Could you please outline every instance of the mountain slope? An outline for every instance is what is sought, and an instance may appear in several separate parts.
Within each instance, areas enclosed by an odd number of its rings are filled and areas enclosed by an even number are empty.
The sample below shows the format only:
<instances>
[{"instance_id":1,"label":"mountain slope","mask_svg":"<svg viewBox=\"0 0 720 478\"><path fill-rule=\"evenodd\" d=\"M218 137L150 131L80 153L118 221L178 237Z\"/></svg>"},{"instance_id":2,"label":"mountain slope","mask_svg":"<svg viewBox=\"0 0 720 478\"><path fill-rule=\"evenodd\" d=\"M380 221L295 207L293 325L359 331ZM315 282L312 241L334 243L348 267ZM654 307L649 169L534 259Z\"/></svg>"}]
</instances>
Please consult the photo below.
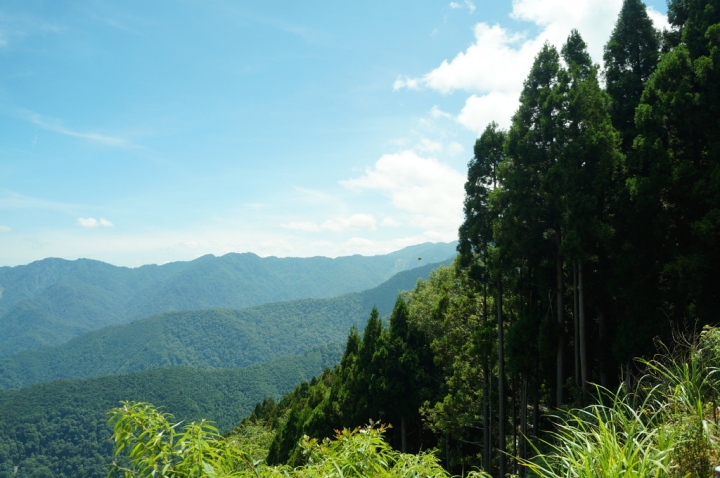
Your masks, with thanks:
<instances>
[{"instance_id":1,"label":"mountain slope","mask_svg":"<svg viewBox=\"0 0 720 478\"><path fill-rule=\"evenodd\" d=\"M85 259L71 261L47 259L24 266L0 268L0 357L26 350L60 344L83 333L110 325L123 323L162 312L211 308L244 308L266 303L312 297L325 298L375 287L396 273L417 266L417 257L422 257L425 262L439 262L455 255L455 243L428 243L409 247L387 255L366 257L358 255L333 259L323 257L303 258L261 258L253 254L230 254L220 257L208 255L189 262L176 262L160 266L152 265L131 269Z\"/></svg>"},{"instance_id":2,"label":"mountain slope","mask_svg":"<svg viewBox=\"0 0 720 478\"><path fill-rule=\"evenodd\" d=\"M240 310L212 309L166 313L126 324L108 327L79 336L60 346L23 352L9 357L0 358L0 388L18 387L62 378L69 379L125 373L154 368L180 365L204 368L242 367L300 353L318 345L344 341L351 325L363 326L373 306L377 306L381 315L389 314L400 290L410 290L420 278L426 278L439 264L428 265L400 273L376 288L329 299L306 299L268 304Z\"/></svg>"},{"instance_id":3,"label":"mountain slope","mask_svg":"<svg viewBox=\"0 0 720 478\"><path fill-rule=\"evenodd\" d=\"M343 348L340 344L312 349L301 356L285 357L271 362L241 369L203 370L181 367L156 369L130 374L71 381L65 380L39 384L17 390L0 390L0 477L39 477L43 476L66 477L103 477L112 454L111 430L107 422L107 412L122 400L148 401L175 415L178 420L196 420L202 418L213 420L221 431L228 431L253 410L255 404L267 397L278 398L301 382L319 374L326 367L332 366L340 360ZM12 473L17 465L17 474Z\"/></svg>"}]
</instances>

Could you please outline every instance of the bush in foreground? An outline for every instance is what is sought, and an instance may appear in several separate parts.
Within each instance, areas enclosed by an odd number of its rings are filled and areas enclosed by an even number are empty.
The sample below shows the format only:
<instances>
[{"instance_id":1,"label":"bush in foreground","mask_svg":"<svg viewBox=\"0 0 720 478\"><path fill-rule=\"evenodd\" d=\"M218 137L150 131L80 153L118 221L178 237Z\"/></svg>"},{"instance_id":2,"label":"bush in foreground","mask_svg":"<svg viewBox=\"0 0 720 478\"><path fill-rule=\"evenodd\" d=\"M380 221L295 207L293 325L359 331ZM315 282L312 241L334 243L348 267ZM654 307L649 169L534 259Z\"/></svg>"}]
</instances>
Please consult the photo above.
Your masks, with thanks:
<instances>
[{"instance_id":1,"label":"bush in foreground","mask_svg":"<svg viewBox=\"0 0 720 478\"><path fill-rule=\"evenodd\" d=\"M203 477L217 478L232 477L358 477L380 476L385 477L449 477L448 473L441 467L435 455L428 451L415 455L396 452L383 440L384 426L369 426L352 430L337 431L334 441L327 439L321 441L304 437L301 445L307 461L304 466L294 468L287 466L268 466L261 460L253 459L251 452L235 447L233 439L225 440L209 422L190 423L181 428L179 423L171 424L172 415L161 412L149 403L124 402L121 407L111 410L111 420L114 424L115 458L109 476L132 477L173 477L180 478ZM470 476L480 477L489 475L473 472Z\"/></svg>"}]
</instances>

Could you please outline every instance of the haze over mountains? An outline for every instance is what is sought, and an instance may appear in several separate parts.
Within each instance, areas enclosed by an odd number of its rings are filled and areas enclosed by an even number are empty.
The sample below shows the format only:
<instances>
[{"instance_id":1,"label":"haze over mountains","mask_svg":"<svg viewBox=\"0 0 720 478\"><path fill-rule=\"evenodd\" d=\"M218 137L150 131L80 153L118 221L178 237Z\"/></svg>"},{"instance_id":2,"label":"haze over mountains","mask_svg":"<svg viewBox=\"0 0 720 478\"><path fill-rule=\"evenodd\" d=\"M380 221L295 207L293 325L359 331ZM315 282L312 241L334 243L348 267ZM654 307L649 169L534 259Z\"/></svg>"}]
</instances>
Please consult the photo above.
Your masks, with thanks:
<instances>
[{"instance_id":1,"label":"haze over mountains","mask_svg":"<svg viewBox=\"0 0 720 478\"><path fill-rule=\"evenodd\" d=\"M419 278L425 278L441 263L448 263L456 256L455 244L419 244L385 256L299 259L260 258L252 254L231 254L221 257L205 256L193 261L129 269L89 260L46 259L25 266L0 268L0 352L0 416L0 476L104 476L112 448L106 412L122 400L149 401L176 415L178 420L209 418L226 431L250 412L255 403L269 397L278 398L302 381L307 380L339 362L350 327L363 328L374 305L383 316L390 313L400 291L412 289Z\"/></svg>"},{"instance_id":2,"label":"haze over mountains","mask_svg":"<svg viewBox=\"0 0 720 478\"><path fill-rule=\"evenodd\" d=\"M120 324L168 311L214 308L245 308L265 303L306 298L326 298L372 288L399 272L424 264L443 261L455 255L455 243L427 243L409 247L387 255L366 257L357 255L332 259L323 257L301 258L259 257L251 253L226 255L221 257L208 255L189 262L175 262L162 265L148 265L132 269L85 259L70 261L59 259L46 259L23 266L0 267L0 357L23 351L61 344L86 332L110 325Z\"/></svg>"},{"instance_id":3,"label":"haze over mountains","mask_svg":"<svg viewBox=\"0 0 720 478\"><path fill-rule=\"evenodd\" d=\"M187 366L207 369L248 366L285 356L299 354L315 346L342 342L353 324L361 329L374 305L383 316L390 313L400 291L412 289L418 278L424 278L440 264L434 263L399 273L377 287L361 292L354 292L327 299L301 299L293 301L271 303L244 309L210 309L170 312L120 325L110 326L84 334L58 346L26 351L0 359L0 388L13 388L56 379L68 379L127 373L158 367Z\"/></svg>"}]
</instances>

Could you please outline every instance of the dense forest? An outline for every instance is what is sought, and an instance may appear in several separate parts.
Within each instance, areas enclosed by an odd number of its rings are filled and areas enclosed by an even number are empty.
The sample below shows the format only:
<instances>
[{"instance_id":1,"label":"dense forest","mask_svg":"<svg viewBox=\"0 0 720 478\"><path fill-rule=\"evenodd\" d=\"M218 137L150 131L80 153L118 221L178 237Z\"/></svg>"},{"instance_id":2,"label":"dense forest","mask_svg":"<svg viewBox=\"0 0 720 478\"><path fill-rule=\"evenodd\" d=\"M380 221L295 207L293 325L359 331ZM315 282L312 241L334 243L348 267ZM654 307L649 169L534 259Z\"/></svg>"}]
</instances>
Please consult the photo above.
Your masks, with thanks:
<instances>
[{"instance_id":1,"label":"dense forest","mask_svg":"<svg viewBox=\"0 0 720 478\"><path fill-rule=\"evenodd\" d=\"M340 426L350 430L376 420L393 425L384 436L396 450L416 452L434 447L446 470L460 475L476 466L497 476L529 473L534 476L708 476L720 458L718 420L720 348L717 325L720 306L720 63L720 1L669 0L670 31L655 31L641 0L626 0L604 52L604 70L593 64L579 31L572 31L560 51L547 43L537 55L522 89L519 107L508 131L490 123L476 142L466 184L465 219L460 229L459 257L453 267L441 268L399 300L387 324L373 311L362 335L352 329L340 364L276 402L266 399L240 427L260 426L270 431L266 455L269 464L317 466L305 436L328 440ZM161 462L166 455L148 453L134 456L135 467ZM277 467L250 470L262 476L280 476ZM341 435L338 442L324 442L329 451L343 448ZM117 411L119 421L137 411ZM306 476L300 468L285 473Z\"/></svg>"},{"instance_id":2,"label":"dense forest","mask_svg":"<svg viewBox=\"0 0 720 478\"><path fill-rule=\"evenodd\" d=\"M449 283L445 279L456 277L458 271L444 267L429 281L422 281L412 292L399 299L386 328L373 309L362 337L352 329L340 364L309 382L304 382L279 402L269 398L257 404L252 414L223 437L208 422L193 422L181 428L172 426L172 417L163 414L147 403L126 402L112 410L116 456L110 476L241 476L354 477L377 476L402 477L412 476L447 477L453 472L466 477L497 476L500 463L488 441L472 441L473 435L487 434L487 439L498 440L499 414L493 412L491 402L499 398L490 385L482 388L477 348L473 348L471 339L463 338L462 321L447 315L443 325L454 330L430 340L440 327L417 319L436 316L438 303L446 300ZM590 403L583 408L566 407L552 410L536 403L524 412L533 412L532 427L519 432L516 399L509 400L513 411L507 445L508 476L559 477L706 477L720 458L719 398L720 382L720 329L707 326L698 335L679 338L672 348L660 348L652 359L637 358L637 367L642 373L633 387L628 380L615 392L596 385ZM464 350L468 353L446 358L443 352ZM394 427L376 423L371 417L395 423ZM464 371L447 378L450 368ZM455 306L464 301L456 295Z\"/></svg>"},{"instance_id":3,"label":"dense forest","mask_svg":"<svg viewBox=\"0 0 720 478\"><path fill-rule=\"evenodd\" d=\"M427 243L408 247L389 254L368 257L357 255L332 259L324 257L298 258L259 257L254 254L227 254L221 257L209 255L187 262L175 262L162 265L148 265L132 269L86 259L71 261L51 258L16 267L0 267L0 357L48 346L58 345L89 331L115 324L122 324L163 312L215 308L246 308L266 303L311 298L328 298L375 287L400 272L415 268L419 265L417 257L423 258L423 264L439 262L455 257L454 243Z\"/></svg>"},{"instance_id":4,"label":"dense forest","mask_svg":"<svg viewBox=\"0 0 720 478\"><path fill-rule=\"evenodd\" d=\"M285 356L300 354L314 347L343 341L350 326L362 327L369 309L375 305L383 316L389 314L399 291L412 289L418 278L426 278L438 264L434 263L401 272L374 288L327 299L304 299L285 302L275 302L245 309L211 309L171 312L86 333L59 346L27 351L0 359L0 388L14 388L51 380L84 378L115 374L124 374L156 367L185 366L208 369L215 368L246 367Z\"/></svg>"},{"instance_id":5,"label":"dense forest","mask_svg":"<svg viewBox=\"0 0 720 478\"><path fill-rule=\"evenodd\" d=\"M281 398L271 393L226 437L203 421L173 426L171 418L147 403L126 402L112 410L113 436L118 457L110 473L120 476L423 476L472 475L558 477L658 476L665 477L707 477L720 458L720 269L720 0L668 0L669 31L656 31L641 0L626 0L604 51L604 67L593 64L579 31L572 31L560 50L546 43L538 54L523 86L518 109L507 131L491 122L476 142L465 188L465 219L459 230L458 257L452 265L440 267L396 299L387 321L367 303L365 329L351 327L340 362ZM0 406L7 407L11 397L26 390L0 392ZM2 451L12 457L19 440Z\"/></svg>"},{"instance_id":6,"label":"dense forest","mask_svg":"<svg viewBox=\"0 0 720 478\"><path fill-rule=\"evenodd\" d=\"M149 401L178 417L178 421L191 421L203 418L210 419L224 432L229 430L252 411L255 403L267 397L279 397L299 384L338 362L343 348L338 344L311 350L300 356L290 356L245 368L202 370L185 367L157 368L136 373L79 380L62 380L38 384L16 390L0 390L0 477L105 477L112 455L113 443L109 440L113 429L108 423L108 410L129 399Z\"/></svg>"}]
</instances>

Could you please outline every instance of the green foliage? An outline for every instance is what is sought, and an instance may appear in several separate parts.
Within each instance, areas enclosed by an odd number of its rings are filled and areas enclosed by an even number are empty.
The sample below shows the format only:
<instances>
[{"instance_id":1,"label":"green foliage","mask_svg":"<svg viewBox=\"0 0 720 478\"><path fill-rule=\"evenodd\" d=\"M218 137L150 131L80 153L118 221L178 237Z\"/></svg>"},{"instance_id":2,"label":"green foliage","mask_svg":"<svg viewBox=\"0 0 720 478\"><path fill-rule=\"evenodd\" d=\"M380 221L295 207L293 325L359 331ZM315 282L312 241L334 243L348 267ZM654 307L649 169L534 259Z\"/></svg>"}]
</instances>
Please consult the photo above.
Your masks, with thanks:
<instances>
[{"instance_id":1,"label":"green foliage","mask_svg":"<svg viewBox=\"0 0 720 478\"><path fill-rule=\"evenodd\" d=\"M660 37L647 13L645 5L639 0L624 0L623 5L611 36L604 49L606 90L612 101L611 106L612 123L622 136L623 151L628 152L637 133L635 125L635 110L639 104L644 86L656 68L660 55Z\"/></svg>"},{"instance_id":2,"label":"green foliage","mask_svg":"<svg viewBox=\"0 0 720 478\"><path fill-rule=\"evenodd\" d=\"M175 417L170 414L161 412L149 404L124 402L121 408L112 409L110 420L113 424L114 455L116 459L125 450L128 464L124 465L114 461L109 476L140 477L155 476L174 477L229 476L234 470L253 468L253 463L249 455L241 450L232 446L218 435L217 429L204 420L190 423L178 430L181 423L171 424L168 420Z\"/></svg>"},{"instance_id":3,"label":"green foliage","mask_svg":"<svg viewBox=\"0 0 720 478\"><path fill-rule=\"evenodd\" d=\"M85 259L74 261L47 259L24 266L0 267L0 327L3 331L0 341L0 357L40 347L58 345L85 332L114 324L120 324L163 312L215 308L245 308L265 303L306 298L327 298L374 287L398 273L418 266L418 256L428 263L444 261L455 255L455 244L427 243L406 248L387 255L367 257L358 255L333 259L321 257L307 258L261 258L253 254L230 254L220 257L208 255L189 262L176 262L160 266L152 265L131 269Z\"/></svg>"},{"instance_id":4,"label":"green foliage","mask_svg":"<svg viewBox=\"0 0 720 478\"><path fill-rule=\"evenodd\" d=\"M648 374L644 379L655 387L668 407L663 409L662 417L667 426L678 438L671 456L674 464L673 476L700 478L707 475L708 471L720 461L720 425L718 424L720 379L720 329L707 326L697 338L686 340L674 350L663 347L663 353L650 360L638 360L646 367Z\"/></svg>"},{"instance_id":5,"label":"green foliage","mask_svg":"<svg viewBox=\"0 0 720 478\"><path fill-rule=\"evenodd\" d=\"M426 336L408 321L408 310L404 300L398 299L390 319L390 328L384 326L376 309L372 310L362 337L352 328L348 337L346 349L339 366L332 370L327 370L310 384L304 382L278 404L259 404L250 420L261 419L278 431L269 449L268 461L273 464L286 463L297 466L307 460L298 444L301 437L307 435L321 440L332 436L335 429L358 427L369 420L386 422L393 426L388 433L390 444L396 448L414 451L430 448L435 441L423 429L419 410L424 400L431 398L435 383L433 357Z\"/></svg>"},{"instance_id":6,"label":"green foliage","mask_svg":"<svg viewBox=\"0 0 720 478\"><path fill-rule=\"evenodd\" d=\"M47 468L56 477L103 476L113 450L109 441L111 430L106 423L106 412L122 400L132 399L157 403L183 420L197 420L208 416L222 432L230 430L244 417L252 413L254 404L268 397L278 398L303 380L307 380L340 360L341 346L336 345L312 350L301 356L288 357L242 369L202 370L179 367L156 369L131 374L72 381L65 380L34 385L22 389L0 391L0 476L34 477L40 468ZM14 466L18 466L18 475L13 475Z\"/></svg>"},{"instance_id":7,"label":"green foliage","mask_svg":"<svg viewBox=\"0 0 720 478\"><path fill-rule=\"evenodd\" d=\"M720 430L717 425L720 354L720 328L706 328L696 341L680 343L674 351L664 348L663 352L651 360L639 359L647 373L640 381L636 389L628 392L626 384L613 394L598 386L598 404L558 414L556 429L536 450L538 456L522 462L535 476L547 478L560 477L597 477L646 476L699 478L708 476L720 458Z\"/></svg>"},{"instance_id":8,"label":"green foliage","mask_svg":"<svg viewBox=\"0 0 720 478\"><path fill-rule=\"evenodd\" d=\"M386 427L373 425L355 429L338 431L333 439L318 440L304 437L299 444L306 458L306 465L296 468L281 466L272 467L251 459L249 454L241 448L237 448L217 434L215 430L204 422L187 424L181 432L167 420L173 416L159 412L151 405L144 403L126 403L112 411L116 457L127 449L127 465L115 463L109 476L139 476L196 477L200 476L219 477L242 476L271 477L402 477L449 477L432 453L427 452L411 455L396 452L382 439ZM469 477L487 476L479 473L470 473Z\"/></svg>"},{"instance_id":9,"label":"green foliage","mask_svg":"<svg viewBox=\"0 0 720 478\"><path fill-rule=\"evenodd\" d=\"M389 280L372 289L328 299L306 299L268 304L241 310L215 309L167 313L127 324L108 327L87 333L57 347L28 351L9 357L0 358L0 388L19 387L60 378L69 379L127 373L159 367L186 366L208 369L219 368L244 367L285 356L298 354L316 346L341 342L351 325L361 326L368 310L375 305L383 316L391 312L399 291L411 289L419 278L426 277L437 264L429 264L418 268L398 273Z\"/></svg>"},{"instance_id":10,"label":"green foliage","mask_svg":"<svg viewBox=\"0 0 720 478\"><path fill-rule=\"evenodd\" d=\"M557 428L543 444L549 451L543 452L536 448L537 456L530 460L522 460L535 476L545 478L565 477L590 478L617 478L630 476L645 477L670 477L672 470L671 454L676 437L657 420L658 410L653 408L654 404L648 401L634 407L622 390L615 394L604 392L599 388L599 401L608 401L610 405L599 404L561 414Z\"/></svg>"}]
</instances>

